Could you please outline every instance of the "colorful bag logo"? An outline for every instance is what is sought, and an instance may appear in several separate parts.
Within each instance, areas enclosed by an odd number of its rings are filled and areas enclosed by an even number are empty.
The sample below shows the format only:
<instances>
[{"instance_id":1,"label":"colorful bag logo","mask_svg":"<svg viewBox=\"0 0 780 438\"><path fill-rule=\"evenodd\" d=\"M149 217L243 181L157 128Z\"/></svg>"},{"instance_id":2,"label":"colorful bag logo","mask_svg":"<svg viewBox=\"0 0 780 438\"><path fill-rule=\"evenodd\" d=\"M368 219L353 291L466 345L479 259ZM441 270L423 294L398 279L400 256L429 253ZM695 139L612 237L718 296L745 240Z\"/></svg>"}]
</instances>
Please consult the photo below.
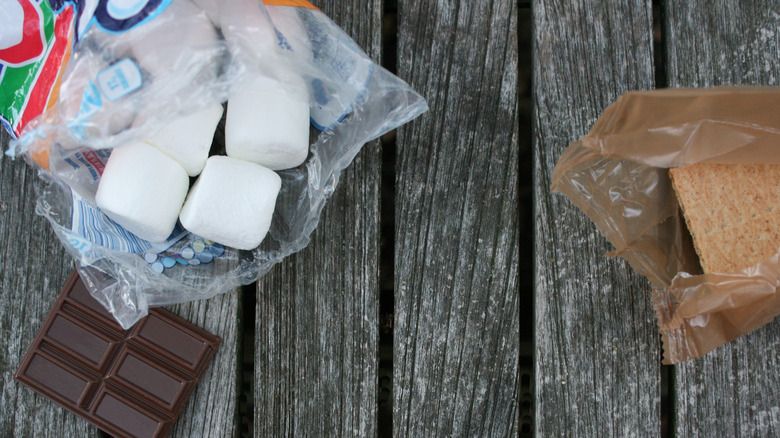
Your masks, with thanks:
<instances>
[{"instance_id":1,"label":"colorful bag logo","mask_svg":"<svg viewBox=\"0 0 780 438\"><path fill-rule=\"evenodd\" d=\"M105 31L115 33L123 32L151 20L169 5L172 0L68 0L0 0L0 57L0 121L14 137L19 137L27 124L54 105L57 99L58 85L76 42L93 24Z\"/></svg>"},{"instance_id":2,"label":"colorful bag logo","mask_svg":"<svg viewBox=\"0 0 780 438\"><path fill-rule=\"evenodd\" d=\"M43 13L36 2L28 0L0 0L0 7L4 12L0 17L0 58L0 63L12 67L21 67L36 61L43 56L45 45L45 38L43 26Z\"/></svg>"},{"instance_id":3,"label":"colorful bag logo","mask_svg":"<svg viewBox=\"0 0 780 438\"><path fill-rule=\"evenodd\" d=\"M0 55L0 119L14 136L18 136L25 125L42 113L53 104L52 92L71 53L74 21L74 6L70 4L55 12L46 0L0 0L5 11L11 12L2 18L10 22L3 24L3 42L4 49Z\"/></svg>"},{"instance_id":4,"label":"colorful bag logo","mask_svg":"<svg viewBox=\"0 0 780 438\"><path fill-rule=\"evenodd\" d=\"M94 12L94 20L99 27L109 32L123 32L152 19L168 6L172 0L100 0Z\"/></svg>"}]
</instances>

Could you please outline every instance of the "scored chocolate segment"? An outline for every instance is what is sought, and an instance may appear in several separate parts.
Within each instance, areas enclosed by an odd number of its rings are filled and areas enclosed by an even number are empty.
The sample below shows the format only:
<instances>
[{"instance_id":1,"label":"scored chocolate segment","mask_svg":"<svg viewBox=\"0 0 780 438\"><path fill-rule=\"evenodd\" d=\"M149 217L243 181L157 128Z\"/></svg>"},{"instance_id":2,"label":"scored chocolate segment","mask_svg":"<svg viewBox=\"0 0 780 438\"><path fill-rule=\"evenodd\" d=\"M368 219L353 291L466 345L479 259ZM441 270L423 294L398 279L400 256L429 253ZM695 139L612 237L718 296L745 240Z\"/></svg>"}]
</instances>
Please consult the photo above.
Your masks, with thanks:
<instances>
[{"instance_id":1,"label":"scored chocolate segment","mask_svg":"<svg viewBox=\"0 0 780 438\"><path fill-rule=\"evenodd\" d=\"M45 329L45 339L63 351L65 355L72 353L74 359L78 360L89 368L98 372L104 370L113 357L116 349L123 340L119 337L115 337L104 333L73 317L64 313L57 315Z\"/></svg>"},{"instance_id":2,"label":"scored chocolate segment","mask_svg":"<svg viewBox=\"0 0 780 438\"><path fill-rule=\"evenodd\" d=\"M108 381L116 385L141 390L136 394L148 396L147 402L158 406L163 410L170 412L176 411L177 403L181 403L186 400L182 395L195 383L191 377L186 377L162 364L143 352L134 348L128 344L126 348L121 351L108 374Z\"/></svg>"},{"instance_id":3,"label":"scored chocolate segment","mask_svg":"<svg viewBox=\"0 0 780 438\"><path fill-rule=\"evenodd\" d=\"M135 343L160 354L165 358L173 362L194 374L202 372L200 368L204 365L203 356L208 354L208 345L203 338L190 331L183 330L171 324L169 320L158 314L150 314L148 317L138 323L129 338Z\"/></svg>"},{"instance_id":4,"label":"scored chocolate segment","mask_svg":"<svg viewBox=\"0 0 780 438\"><path fill-rule=\"evenodd\" d=\"M19 367L15 379L84 418L110 434L120 437L162 437L169 431L216 350L221 339L162 309L154 309L131 330L123 330L103 307L91 297L75 270L51 310L36 338Z\"/></svg>"},{"instance_id":5,"label":"scored chocolate segment","mask_svg":"<svg viewBox=\"0 0 780 438\"><path fill-rule=\"evenodd\" d=\"M99 392L91 412L98 426L113 435L135 437L151 437L164 436L173 424L174 419L146 409L142 406L137 405L135 401L116 391L106 385L101 388Z\"/></svg>"},{"instance_id":6,"label":"scored chocolate segment","mask_svg":"<svg viewBox=\"0 0 780 438\"><path fill-rule=\"evenodd\" d=\"M73 281L70 294L66 297L67 307L73 306L79 312L83 314L89 315L91 319L99 320L104 327L119 333L124 333L125 331L108 311L96 300L91 296L83 283L77 275L75 278L71 277L68 282ZM68 289L68 283L65 288Z\"/></svg>"},{"instance_id":7,"label":"scored chocolate segment","mask_svg":"<svg viewBox=\"0 0 780 438\"><path fill-rule=\"evenodd\" d=\"M51 397L61 403L82 406L88 402L92 393L100 378L90 376L66 365L54 357L43 352L38 352L31 357L24 370L19 369L30 381L31 386L40 392L47 390L51 391Z\"/></svg>"}]
</instances>

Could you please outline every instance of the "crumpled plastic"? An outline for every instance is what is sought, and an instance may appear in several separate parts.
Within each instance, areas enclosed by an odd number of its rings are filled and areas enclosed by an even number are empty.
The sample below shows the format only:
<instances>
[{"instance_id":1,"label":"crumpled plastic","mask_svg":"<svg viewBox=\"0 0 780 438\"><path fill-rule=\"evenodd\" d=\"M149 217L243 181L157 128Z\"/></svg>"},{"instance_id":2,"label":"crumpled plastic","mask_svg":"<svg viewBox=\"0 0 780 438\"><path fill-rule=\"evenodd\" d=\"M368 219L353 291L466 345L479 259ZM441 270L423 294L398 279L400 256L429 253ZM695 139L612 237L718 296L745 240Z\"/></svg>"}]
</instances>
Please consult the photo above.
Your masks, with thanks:
<instances>
[{"instance_id":1,"label":"crumpled plastic","mask_svg":"<svg viewBox=\"0 0 780 438\"><path fill-rule=\"evenodd\" d=\"M52 183L38 200L36 211L48 219L63 245L79 264L79 273L92 294L127 329L146 314L149 307L209 298L258 279L285 257L306 247L324 206L337 185L341 171L349 165L364 144L404 124L427 110L426 100L403 81L376 64L343 31L315 7L304 1L275 1L265 4L258 0L146 0L138 9L110 11L103 2L79 13L72 56L67 59L47 110L23 127L8 154L26 157L44 169L40 175ZM176 118L227 100L231 87L262 74L285 83L293 74L303 79L310 89L312 122L309 158L299 167L278 172L282 182L270 231L260 246L252 251L237 250L201 238L178 227L166 242L148 242L131 235L94 207L94 195L111 148L141 138ZM96 14L92 22L82 16L90 13Z\"/></svg>"},{"instance_id":2,"label":"crumpled plastic","mask_svg":"<svg viewBox=\"0 0 780 438\"><path fill-rule=\"evenodd\" d=\"M635 271L646 277L652 286L651 298L656 314L664 350L663 363L671 364L699 357L716 348L772 321L780 312L780 253L736 273L703 273L669 178L668 169L698 162L780 164L780 88L739 86L702 89L670 89L628 92L607 108L587 135L568 146L554 168L551 190L565 195L592 220L598 229L616 248L606 255L627 259Z\"/></svg>"}]
</instances>

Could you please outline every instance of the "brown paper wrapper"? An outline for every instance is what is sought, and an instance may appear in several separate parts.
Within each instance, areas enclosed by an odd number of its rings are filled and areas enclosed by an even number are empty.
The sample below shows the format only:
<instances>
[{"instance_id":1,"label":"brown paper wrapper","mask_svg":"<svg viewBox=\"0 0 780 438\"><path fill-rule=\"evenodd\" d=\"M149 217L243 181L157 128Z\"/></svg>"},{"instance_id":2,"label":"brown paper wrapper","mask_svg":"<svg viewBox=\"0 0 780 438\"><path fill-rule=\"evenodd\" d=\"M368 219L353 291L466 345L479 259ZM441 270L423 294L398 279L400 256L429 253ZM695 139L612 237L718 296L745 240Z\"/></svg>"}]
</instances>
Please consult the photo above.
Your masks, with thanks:
<instances>
[{"instance_id":1,"label":"brown paper wrapper","mask_svg":"<svg viewBox=\"0 0 780 438\"><path fill-rule=\"evenodd\" d=\"M587 136L571 144L564 152L554 170L551 189L564 194L589 217L616 249L606 255L625 258L637 272L648 278L653 288L652 297L664 348L664 363L671 364L699 357L719 346L772 321L780 312L780 253L740 272L727 274L703 274L668 176L668 168L700 162L727 163L780 163L780 87L718 87L706 89L668 89L627 93L606 109Z\"/></svg>"}]
</instances>

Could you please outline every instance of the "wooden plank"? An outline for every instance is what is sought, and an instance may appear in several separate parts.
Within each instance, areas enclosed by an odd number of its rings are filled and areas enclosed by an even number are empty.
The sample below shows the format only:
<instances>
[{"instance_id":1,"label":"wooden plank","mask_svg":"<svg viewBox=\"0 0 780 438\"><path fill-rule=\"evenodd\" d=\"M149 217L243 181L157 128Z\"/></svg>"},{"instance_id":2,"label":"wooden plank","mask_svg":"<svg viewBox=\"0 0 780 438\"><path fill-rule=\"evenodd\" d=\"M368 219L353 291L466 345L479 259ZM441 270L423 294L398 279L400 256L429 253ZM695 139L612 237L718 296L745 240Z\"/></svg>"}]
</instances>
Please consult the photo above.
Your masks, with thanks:
<instances>
[{"instance_id":1,"label":"wooden plank","mask_svg":"<svg viewBox=\"0 0 780 438\"><path fill-rule=\"evenodd\" d=\"M625 261L602 257L611 247L586 216L562 196L549 192L552 170L562 151L570 142L587 133L605 107L628 89L653 89L652 22L651 1L608 2L540 0L534 3L534 125L536 236L536 426L538 436L601 436L658 435L660 431L660 352L657 328L649 297L649 283L632 271Z\"/></svg>"},{"instance_id":2,"label":"wooden plank","mask_svg":"<svg viewBox=\"0 0 780 438\"><path fill-rule=\"evenodd\" d=\"M396 194L393 436L517 436L519 404L518 356L519 352L518 225L518 96L517 2L508 0L456 1L398 1L398 73L427 98L431 111L399 130L397 139Z\"/></svg>"},{"instance_id":3,"label":"wooden plank","mask_svg":"<svg viewBox=\"0 0 780 438\"><path fill-rule=\"evenodd\" d=\"M780 365L780 319L762 328L717 349L700 359L675 366L673 376L674 416L672 420L675 436L780 436L780 377L776 371ZM730 0L719 2L666 2L665 44L667 57L667 79L670 86L708 86L724 84L750 84L777 85L780 81L780 44L777 39L780 28L780 1L738 1Z\"/></svg>"},{"instance_id":4,"label":"wooden plank","mask_svg":"<svg viewBox=\"0 0 780 438\"><path fill-rule=\"evenodd\" d=\"M339 184L328 204L307 248L285 260L257 283L255 350L255 436L375 436L377 412L377 364L379 265L379 197L382 153L376 140L366 145L349 168L342 174ZM318 7L347 31L372 58L380 59L382 2L377 0L328 1L315 1Z\"/></svg>"},{"instance_id":5,"label":"wooden plank","mask_svg":"<svg viewBox=\"0 0 780 438\"><path fill-rule=\"evenodd\" d=\"M0 342L0 373L3 391L0 395L0 436L8 437L39 436L98 436L98 430L69 412L13 380L13 375L74 266L72 259L65 251L46 220L35 214L35 200L43 185L33 169L22 160L12 160L5 157L0 162L0 244ZM0 150L5 152L10 136L0 127Z\"/></svg>"},{"instance_id":6,"label":"wooden plank","mask_svg":"<svg viewBox=\"0 0 780 438\"><path fill-rule=\"evenodd\" d=\"M238 403L240 390L239 347L243 326L240 313L241 291L233 290L210 299L171 306L170 310L198 326L220 337L222 341L209 367L203 375L169 435L171 437L226 437L239 436L240 429Z\"/></svg>"}]
</instances>

